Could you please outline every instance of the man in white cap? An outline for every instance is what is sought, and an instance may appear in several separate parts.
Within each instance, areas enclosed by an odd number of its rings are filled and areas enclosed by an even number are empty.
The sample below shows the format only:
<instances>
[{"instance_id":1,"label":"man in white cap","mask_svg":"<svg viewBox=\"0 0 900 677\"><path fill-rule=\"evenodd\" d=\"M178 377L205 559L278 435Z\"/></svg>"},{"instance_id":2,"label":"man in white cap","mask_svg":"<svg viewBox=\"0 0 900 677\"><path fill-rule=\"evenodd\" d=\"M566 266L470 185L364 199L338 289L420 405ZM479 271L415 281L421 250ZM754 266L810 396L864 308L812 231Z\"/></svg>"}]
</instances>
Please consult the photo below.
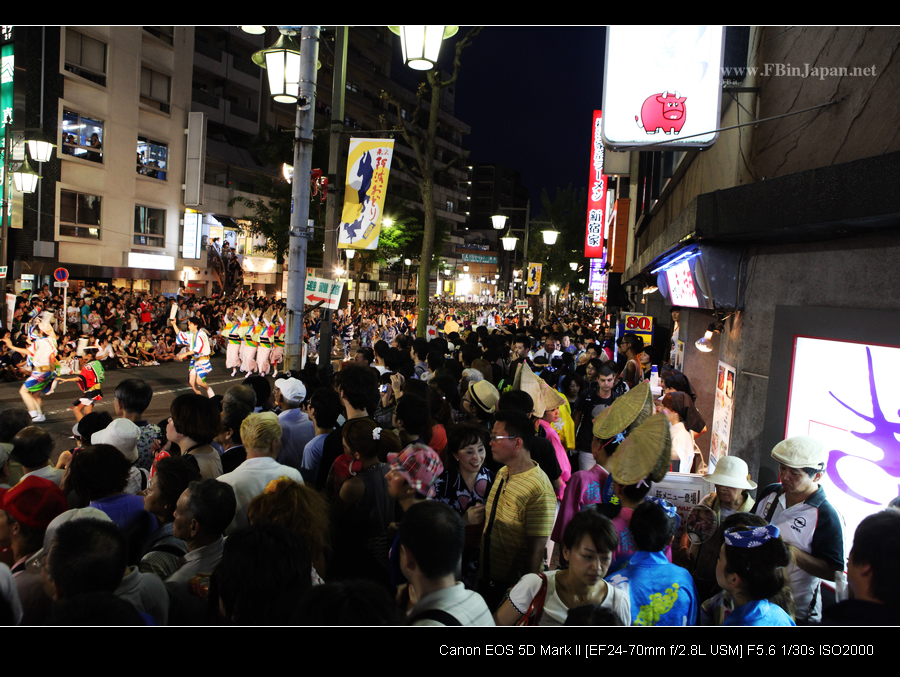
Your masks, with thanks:
<instances>
[{"instance_id":1,"label":"man in white cap","mask_svg":"<svg viewBox=\"0 0 900 677\"><path fill-rule=\"evenodd\" d=\"M278 421L282 428L281 452L278 458L279 462L299 470L301 466L304 448L315 436L315 425L309 418L308 414L301 409L301 405L306 398L307 393L305 385L298 379L291 377L284 379L278 379L275 383L275 404L281 408L282 412L278 416Z\"/></svg>"},{"instance_id":2,"label":"man in white cap","mask_svg":"<svg viewBox=\"0 0 900 677\"><path fill-rule=\"evenodd\" d=\"M119 418L114 420L104 429L94 433L91 437L91 444L107 444L116 447L132 465L128 478L128 482L125 489L125 493L136 495L142 495L149 483L149 472L145 469L139 468L134 465L138 459L138 442L141 431L136 424L125 418Z\"/></svg>"},{"instance_id":3,"label":"man in white cap","mask_svg":"<svg viewBox=\"0 0 900 677\"><path fill-rule=\"evenodd\" d=\"M818 485L824 475L828 454L821 442L809 436L797 436L781 441L771 452L774 459L779 462L780 484L769 485L760 491L755 512L779 528L783 539L791 547L793 562L788 569L796 608L796 619L799 624L817 623L821 620L820 580L833 581L835 572L842 571L844 565L842 519L826 499L824 489Z\"/></svg>"}]
</instances>

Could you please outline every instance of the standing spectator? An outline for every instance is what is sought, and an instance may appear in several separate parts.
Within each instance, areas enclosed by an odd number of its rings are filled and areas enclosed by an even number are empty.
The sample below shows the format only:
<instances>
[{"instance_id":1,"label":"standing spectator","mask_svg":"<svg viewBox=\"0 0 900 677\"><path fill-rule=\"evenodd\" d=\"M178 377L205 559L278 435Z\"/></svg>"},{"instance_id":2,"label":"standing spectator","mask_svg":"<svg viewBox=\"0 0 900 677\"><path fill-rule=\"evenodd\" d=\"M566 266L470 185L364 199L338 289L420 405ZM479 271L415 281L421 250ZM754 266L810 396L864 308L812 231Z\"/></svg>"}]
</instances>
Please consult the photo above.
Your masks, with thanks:
<instances>
[{"instance_id":1,"label":"standing spectator","mask_svg":"<svg viewBox=\"0 0 900 677\"><path fill-rule=\"evenodd\" d=\"M299 471L291 467L279 464L276 460L281 447L282 429L275 414L271 412L248 415L241 425L241 437L248 457L237 469L220 477L220 481L233 487L236 499L236 511L229 532L248 526L247 509L251 501L265 490L266 486L271 480L284 476L302 484L303 478Z\"/></svg>"},{"instance_id":2,"label":"standing spectator","mask_svg":"<svg viewBox=\"0 0 900 677\"><path fill-rule=\"evenodd\" d=\"M534 428L526 415L519 411L498 411L493 427L491 439L491 451L495 461L504 464L493 483L485 508L488 518L483 535L481 549L479 590L490 608L494 609L499 605L507 589L513 585L526 573L538 573L542 567L546 543L552 529L556 505L554 489L546 475L532 459L529 451L534 435Z\"/></svg>"}]
</instances>

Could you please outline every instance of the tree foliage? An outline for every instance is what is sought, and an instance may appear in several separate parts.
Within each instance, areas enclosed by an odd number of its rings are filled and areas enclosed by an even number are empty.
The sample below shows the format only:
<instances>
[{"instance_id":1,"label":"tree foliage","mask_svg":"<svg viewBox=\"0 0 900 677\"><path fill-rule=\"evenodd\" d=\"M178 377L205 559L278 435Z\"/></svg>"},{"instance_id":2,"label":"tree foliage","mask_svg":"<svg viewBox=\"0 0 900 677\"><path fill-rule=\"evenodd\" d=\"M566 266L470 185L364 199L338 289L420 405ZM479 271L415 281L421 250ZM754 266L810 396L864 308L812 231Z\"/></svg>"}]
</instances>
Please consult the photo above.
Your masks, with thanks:
<instances>
[{"instance_id":1,"label":"tree foliage","mask_svg":"<svg viewBox=\"0 0 900 677\"><path fill-rule=\"evenodd\" d=\"M540 232L532 232L529 236L529 260L543 262L542 287L549 289L549 284L556 284L561 287L567 284L577 284L577 278L588 276L585 270L572 271L569 264L573 261L586 268L588 261L584 256L584 239L587 204L586 192L584 188L576 189L570 184L565 188L556 188L555 197L551 200L545 187L541 194L542 214L534 221L549 221L560 234L555 245L551 246L544 244Z\"/></svg>"},{"instance_id":2,"label":"tree foliage","mask_svg":"<svg viewBox=\"0 0 900 677\"><path fill-rule=\"evenodd\" d=\"M288 251L290 242L289 230L291 213L292 185L279 176L257 173L255 184L261 196L254 199L243 196L236 196L229 201L229 206L240 205L248 207L251 213L236 217L249 222L248 234L261 235L267 237L267 244L260 250L275 257L279 264L283 263ZM277 130L267 124L250 147L266 165L276 168L293 163L293 137L290 130ZM311 205L308 217L314 221L314 236L308 244L307 265L312 266L321 265L325 218L323 196L311 190ZM314 135L312 168L326 168L328 161L328 143L327 134Z\"/></svg>"}]
</instances>

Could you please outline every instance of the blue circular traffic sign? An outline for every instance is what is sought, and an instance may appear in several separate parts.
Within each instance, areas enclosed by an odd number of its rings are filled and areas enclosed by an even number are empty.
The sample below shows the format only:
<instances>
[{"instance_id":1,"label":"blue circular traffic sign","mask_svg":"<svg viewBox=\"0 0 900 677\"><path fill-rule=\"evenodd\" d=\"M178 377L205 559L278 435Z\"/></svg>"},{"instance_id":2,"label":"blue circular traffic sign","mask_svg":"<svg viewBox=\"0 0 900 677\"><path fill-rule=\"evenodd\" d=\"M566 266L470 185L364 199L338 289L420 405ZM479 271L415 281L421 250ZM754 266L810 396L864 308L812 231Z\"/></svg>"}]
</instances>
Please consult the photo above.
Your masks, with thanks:
<instances>
[{"instance_id":1,"label":"blue circular traffic sign","mask_svg":"<svg viewBox=\"0 0 900 677\"><path fill-rule=\"evenodd\" d=\"M64 268L57 268L54 272L54 277L56 281L62 282L67 280L69 276L68 271Z\"/></svg>"}]
</instances>

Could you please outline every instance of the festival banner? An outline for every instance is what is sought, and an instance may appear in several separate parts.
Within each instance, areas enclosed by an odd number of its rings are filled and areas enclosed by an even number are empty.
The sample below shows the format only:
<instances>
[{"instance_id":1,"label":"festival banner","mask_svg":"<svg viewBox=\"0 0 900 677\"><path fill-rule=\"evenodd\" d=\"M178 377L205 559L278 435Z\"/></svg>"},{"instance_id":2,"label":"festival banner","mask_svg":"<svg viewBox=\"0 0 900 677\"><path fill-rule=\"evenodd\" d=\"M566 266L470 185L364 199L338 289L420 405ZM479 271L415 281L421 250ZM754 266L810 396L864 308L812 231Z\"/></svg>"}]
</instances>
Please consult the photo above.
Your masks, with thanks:
<instances>
[{"instance_id":1,"label":"festival banner","mask_svg":"<svg viewBox=\"0 0 900 677\"><path fill-rule=\"evenodd\" d=\"M527 270L526 289L526 294L531 295L540 295L540 285L542 269L542 264L530 263Z\"/></svg>"},{"instance_id":2,"label":"festival banner","mask_svg":"<svg viewBox=\"0 0 900 677\"><path fill-rule=\"evenodd\" d=\"M377 248L394 143L393 139L359 139L351 138L348 157L348 165L342 219L338 234L338 247L342 249L364 249L373 250Z\"/></svg>"},{"instance_id":3,"label":"festival banner","mask_svg":"<svg viewBox=\"0 0 900 677\"><path fill-rule=\"evenodd\" d=\"M603 172L604 148L601 141L601 111L595 110L593 117L592 148L590 168L585 245L585 257L593 259L600 259L602 268L605 262L604 249L605 229L606 225L607 177Z\"/></svg>"}]
</instances>

